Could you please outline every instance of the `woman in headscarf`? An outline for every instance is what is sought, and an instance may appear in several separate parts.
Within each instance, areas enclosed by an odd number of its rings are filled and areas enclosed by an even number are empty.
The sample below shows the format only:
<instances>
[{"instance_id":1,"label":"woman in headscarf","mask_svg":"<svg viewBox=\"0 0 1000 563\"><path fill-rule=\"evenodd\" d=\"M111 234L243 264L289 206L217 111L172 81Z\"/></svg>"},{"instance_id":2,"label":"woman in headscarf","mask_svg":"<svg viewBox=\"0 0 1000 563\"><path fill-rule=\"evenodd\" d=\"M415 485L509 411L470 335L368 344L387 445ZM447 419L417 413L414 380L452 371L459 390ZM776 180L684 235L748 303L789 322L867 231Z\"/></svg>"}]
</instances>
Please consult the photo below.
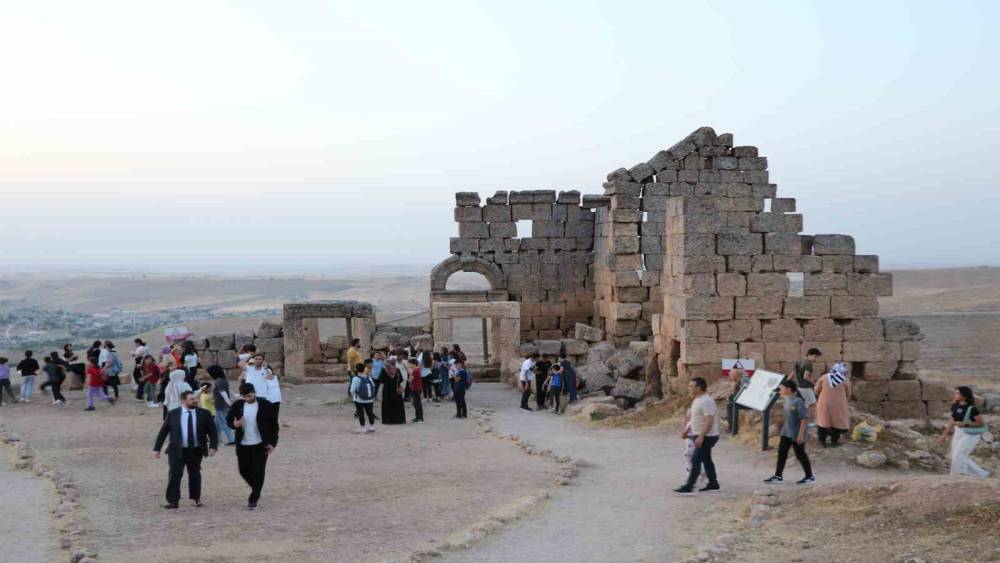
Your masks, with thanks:
<instances>
[{"instance_id":1,"label":"woman in headscarf","mask_svg":"<svg viewBox=\"0 0 1000 563\"><path fill-rule=\"evenodd\" d=\"M396 356L390 356L386 362L381 378L382 386L382 407L381 420L383 424L391 425L398 424L405 424L406 420L405 409L403 399L403 389L405 378L397 364Z\"/></svg>"},{"instance_id":2,"label":"woman in headscarf","mask_svg":"<svg viewBox=\"0 0 1000 563\"><path fill-rule=\"evenodd\" d=\"M828 447L827 438L830 438L830 446L838 448L841 434L848 431L850 427L850 416L848 406L848 401L851 395L851 383L848 377L846 364L838 361L831 369L816 382L814 390L818 398L817 405L817 418L818 436L822 447Z\"/></svg>"},{"instance_id":3,"label":"woman in headscarf","mask_svg":"<svg viewBox=\"0 0 1000 563\"><path fill-rule=\"evenodd\" d=\"M164 409L163 414L165 419L167 413L171 410L181 407L181 400L180 395L185 391L193 391L191 387L185 380L186 372L182 369L175 369L169 373L169 377L168 382L164 390Z\"/></svg>"}]
</instances>

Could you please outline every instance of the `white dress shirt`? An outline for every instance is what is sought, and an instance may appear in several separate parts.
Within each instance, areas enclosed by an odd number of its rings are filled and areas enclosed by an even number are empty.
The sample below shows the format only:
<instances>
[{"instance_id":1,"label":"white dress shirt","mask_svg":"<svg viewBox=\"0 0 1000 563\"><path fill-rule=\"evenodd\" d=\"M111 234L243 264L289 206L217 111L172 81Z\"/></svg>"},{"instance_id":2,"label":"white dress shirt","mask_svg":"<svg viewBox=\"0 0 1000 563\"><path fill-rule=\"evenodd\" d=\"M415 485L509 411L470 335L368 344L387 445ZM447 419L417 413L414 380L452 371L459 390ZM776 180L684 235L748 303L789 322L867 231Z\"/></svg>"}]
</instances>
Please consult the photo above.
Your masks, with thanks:
<instances>
[{"instance_id":1,"label":"white dress shirt","mask_svg":"<svg viewBox=\"0 0 1000 563\"><path fill-rule=\"evenodd\" d=\"M257 422L257 416L259 408L259 403L255 401L254 403L244 403L243 408L244 433L240 444L246 446L256 445L262 443L262 439Z\"/></svg>"},{"instance_id":2,"label":"white dress shirt","mask_svg":"<svg viewBox=\"0 0 1000 563\"><path fill-rule=\"evenodd\" d=\"M535 375L533 370L535 366L535 361L529 358L523 361L520 372L519 381L524 382L530 382L535 380Z\"/></svg>"},{"instance_id":3,"label":"white dress shirt","mask_svg":"<svg viewBox=\"0 0 1000 563\"><path fill-rule=\"evenodd\" d=\"M181 427L182 445L184 448L195 447L198 445L192 442L197 441L197 418L195 409L187 409L186 407L182 407L181 414ZM191 417L191 423L195 433L195 436L191 437L188 436L188 418Z\"/></svg>"}]
</instances>

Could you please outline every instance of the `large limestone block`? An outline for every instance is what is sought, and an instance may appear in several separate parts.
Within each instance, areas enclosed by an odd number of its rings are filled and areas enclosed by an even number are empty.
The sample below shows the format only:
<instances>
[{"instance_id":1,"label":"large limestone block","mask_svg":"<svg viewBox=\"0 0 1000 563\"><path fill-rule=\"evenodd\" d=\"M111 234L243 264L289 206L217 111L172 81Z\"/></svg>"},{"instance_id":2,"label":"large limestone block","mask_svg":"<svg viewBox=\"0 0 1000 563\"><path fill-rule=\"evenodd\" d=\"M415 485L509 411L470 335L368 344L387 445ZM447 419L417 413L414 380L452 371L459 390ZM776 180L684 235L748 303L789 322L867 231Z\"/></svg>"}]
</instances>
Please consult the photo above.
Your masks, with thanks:
<instances>
[{"instance_id":1,"label":"large limestone block","mask_svg":"<svg viewBox=\"0 0 1000 563\"><path fill-rule=\"evenodd\" d=\"M763 235L755 233L723 233L718 236L717 245L717 252L721 255L757 255L763 253Z\"/></svg>"},{"instance_id":2,"label":"large limestone block","mask_svg":"<svg viewBox=\"0 0 1000 563\"><path fill-rule=\"evenodd\" d=\"M794 362L800 360L800 342L797 341L793 342L765 342L765 359L767 363L780 362Z\"/></svg>"},{"instance_id":3,"label":"large limestone block","mask_svg":"<svg viewBox=\"0 0 1000 563\"><path fill-rule=\"evenodd\" d=\"M643 397L645 386L645 382L623 378L616 379L615 385L611 391L611 395L616 398L622 398L634 401L640 401Z\"/></svg>"},{"instance_id":4,"label":"large limestone block","mask_svg":"<svg viewBox=\"0 0 1000 563\"><path fill-rule=\"evenodd\" d=\"M780 295L782 298L787 296L789 287L789 279L787 275L779 273L751 273L746 275L747 281L747 295L754 296L771 296Z\"/></svg>"},{"instance_id":5,"label":"large limestone block","mask_svg":"<svg viewBox=\"0 0 1000 563\"><path fill-rule=\"evenodd\" d=\"M568 356L580 356L585 355L589 352L589 347L586 341L578 339L561 339L562 348Z\"/></svg>"},{"instance_id":6,"label":"large limestone block","mask_svg":"<svg viewBox=\"0 0 1000 563\"><path fill-rule=\"evenodd\" d=\"M804 322L804 337L806 340L819 341L838 341L843 339L843 331L840 325L831 319L817 319Z\"/></svg>"},{"instance_id":7,"label":"large limestone block","mask_svg":"<svg viewBox=\"0 0 1000 563\"><path fill-rule=\"evenodd\" d=\"M482 222L483 216L482 208L477 206L473 206L471 207L456 207L454 213L454 220L457 222Z\"/></svg>"},{"instance_id":8,"label":"large limestone block","mask_svg":"<svg viewBox=\"0 0 1000 563\"><path fill-rule=\"evenodd\" d=\"M761 321L752 319L733 319L735 320L722 321L718 323L718 341L726 343L731 342L742 342L754 340L759 341L762 337Z\"/></svg>"},{"instance_id":9,"label":"large limestone block","mask_svg":"<svg viewBox=\"0 0 1000 563\"><path fill-rule=\"evenodd\" d=\"M613 356L615 352L614 346L609 342L600 342L591 346L587 356L586 364L602 363L605 362Z\"/></svg>"},{"instance_id":10,"label":"large limestone block","mask_svg":"<svg viewBox=\"0 0 1000 563\"><path fill-rule=\"evenodd\" d=\"M739 354L739 358L754 359L758 366L763 366L765 359L765 346L763 342L742 342L738 344Z\"/></svg>"},{"instance_id":11,"label":"large limestone block","mask_svg":"<svg viewBox=\"0 0 1000 563\"><path fill-rule=\"evenodd\" d=\"M604 335L602 330L582 323L577 323L574 328L574 335L576 339L594 343L602 341Z\"/></svg>"},{"instance_id":12,"label":"large limestone block","mask_svg":"<svg viewBox=\"0 0 1000 563\"><path fill-rule=\"evenodd\" d=\"M892 296L893 291L892 274L874 273L847 273L848 291L851 295L866 296L885 297Z\"/></svg>"},{"instance_id":13,"label":"large limestone block","mask_svg":"<svg viewBox=\"0 0 1000 563\"><path fill-rule=\"evenodd\" d=\"M887 398L889 391L889 381L852 380L852 387L853 399L857 401L872 402L881 402Z\"/></svg>"},{"instance_id":14,"label":"large limestone block","mask_svg":"<svg viewBox=\"0 0 1000 563\"><path fill-rule=\"evenodd\" d=\"M723 320L732 319L734 314L734 298L728 297L689 297L680 302L683 304L682 314L682 318L690 320Z\"/></svg>"},{"instance_id":15,"label":"large limestone block","mask_svg":"<svg viewBox=\"0 0 1000 563\"><path fill-rule=\"evenodd\" d=\"M803 227L802 214L788 214L769 212L763 212L752 217L750 231L756 233L787 232L796 233L800 232Z\"/></svg>"},{"instance_id":16,"label":"large limestone block","mask_svg":"<svg viewBox=\"0 0 1000 563\"><path fill-rule=\"evenodd\" d=\"M459 192L455 194L456 200L456 205L464 207L469 206L475 207L480 205L480 197L478 193L474 192Z\"/></svg>"},{"instance_id":17,"label":"large limestone block","mask_svg":"<svg viewBox=\"0 0 1000 563\"><path fill-rule=\"evenodd\" d=\"M718 295L724 297L738 297L746 295L746 276L741 273L731 273L722 273L716 274L716 284Z\"/></svg>"},{"instance_id":18,"label":"large limestone block","mask_svg":"<svg viewBox=\"0 0 1000 563\"><path fill-rule=\"evenodd\" d=\"M818 255L855 255L855 243L853 237L848 235L834 234L820 234L814 235L813 242L813 254Z\"/></svg>"},{"instance_id":19,"label":"large limestone block","mask_svg":"<svg viewBox=\"0 0 1000 563\"><path fill-rule=\"evenodd\" d=\"M882 409L882 417L888 419L924 419L927 415L926 406L924 402L919 400L913 401L897 401L891 400L884 403Z\"/></svg>"},{"instance_id":20,"label":"large limestone block","mask_svg":"<svg viewBox=\"0 0 1000 563\"><path fill-rule=\"evenodd\" d=\"M881 341L863 342L856 342L844 341L844 359L848 361L866 362L887 361L899 361L900 357L900 347L898 343Z\"/></svg>"},{"instance_id":21,"label":"large limestone block","mask_svg":"<svg viewBox=\"0 0 1000 563\"><path fill-rule=\"evenodd\" d=\"M610 303L609 313L611 318L615 320L637 320L641 318L642 310L641 304L637 303Z\"/></svg>"},{"instance_id":22,"label":"large limestone block","mask_svg":"<svg viewBox=\"0 0 1000 563\"><path fill-rule=\"evenodd\" d=\"M858 255L854 257L854 271L861 273L875 273L879 272L879 257L876 255Z\"/></svg>"},{"instance_id":23,"label":"large limestone block","mask_svg":"<svg viewBox=\"0 0 1000 563\"><path fill-rule=\"evenodd\" d=\"M797 320L791 319L777 319L762 321L762 334L765 342L800 342L803 338L803 329Z\"/></svg>"},{"instance_id":24,"label":"large limestone block","mask_svg":"<svg viewBox=\"0 0 1000 563\"><path fill-rule=\"evenodd\" d=\"M914 362L920 359L920 346L919 342L908 341L900 342L901 346L901 360L903 361Z\"/></svg>"},{"instance_id":25,"label":"large limestone block","mask_svg":"<svg viewBox=\"0 0 1000 563\"><path fill-rule=\"evenodd\" d=\"M257 350L265 354L266 357L277 356L283 355L284 347L284 339L279 337L280 338L257 338L254 340L254 344Z\"/></svg>"},{"instance_id":26,"label":"large limestone block","mask_svg":"<svg viewBox=\"0 0 1000 563\"><path fill-rule=\"evenodd\" d=\"M677 333L678 340L692 342L704 342L713 343L718 341L716 323L711 321L687 320L680 321L682 325Z\"/></svg>"},{"instance_id":27,"label":"large limestone block","mask_svg":"<svg viewBox=\"0 0 1000 563\"><path fill-rule=\"evenodd\" d=\"M954 388L946 384L938 382L921 381L921 398L926 401L947 401L951 400L954 392Z\"/></svg>"},{"instance_id":28,"label":"large limestone block","mask_svg":"<svg viewBox=\"0 0 1000 563\"><path fill-rule=\"evenodd\" d=\"M229 350L234 348L235 342L235 336L232 332L227 334L211 335L207 337L208 344L208 348L212 350Z\"/></svg>"},{"instance_id":29,"label":"large limestone block","mask_svg":"<svg viewBox=\"0 0 1000 563\"><path fill-rule=\"evenodd\" d=\"M847 278L845 274L827 273L808 273L803 275L803 292L805 296L822 296L847 295Z\"/></svg>"},{"instance_id":30,"label":"large limestone block","mask_svg":"<svg viewBox=\"0 0 1000 563\"><path fill-rule=\"evenodd\" d=\"M243 348L245 346L254 344L254 334L252 330L243 330L234 334L234 348L238 350Z\"/></svg>"},{"instance_id":31,"label":"large limestone block","mask_svg":"<svg viewBox=\"0 0 1000 563\"><path fill-rule=\"evenodd\" d=\"M674 294L702 297L709 297L716 296L716 274L683 274L672 277L672 285L671 289Z\"/></svg>"},{"instance_id":32,"label":"large limestone block","mask_svg":"<svg viewBox=\"0 0 1000 563\"><path fill-rule=\"evenodd\" d=\"M260 338L280 338L283 334L283 328L281 323L264 320L258 326L255 332L256 336Z\"/></svg>"},{"instance_id":33,"label":"large limestone block","mask_svg":"<svg viewBox=\"0 0 1000 563\"><path fill-rule=\"evenodd\" d=\"M822 342L818 341L802 341L800 348L800 358L804 358L807 354L809 350L815 348L820 350L822 354L820 360L825 366L816 365L817 375L835 362L842 360L842 349L843 343L839 341Z\"/></svg>"},{"instance_id":34,"label":"large limestone block","mask_svg":"<svg viewBox=\"0 0 1000 563\"><path fill-rule=\"evenodd\" d=\"M869 380L875 380L886 381L894 378L898 370L899 363L894 361L883 361L873 362L869 361L864 363L864 379Z\"/></svg>"},{"instance_id":35,"label":"large limestone block","mask_svg":"<svg viewBox=\"0 0 1000 563\"><path fill-rule=\"evenodd\" d=\"M218 365L224 369L232 369L237 367L238 359L235 350L219 350L217 357Z\"/></svg>"},{"instance_id":36,"label":"large limestone block","mask_svg":"<svg viewBox=\"0 0 1000 563\"><path fill-rule=\"evenodd\" d=\"M764 234L764 245L766 254L781 255L790 255L797 256L803 254L803 247L802 236L797 233L785 232L772 232Z\"/></svg>"},{"instance_id":37,"label":"large limestone block","mask_svg":"<svg viewBox=\"0 0 1000 563\"><path fill-rule=\"evenodd\" d=\"M883 320L876 318L869 319L855 319L843 324L843 339L847 341L879 341L884 340Z\"/></svg>"},{"instance_id":38,"label":"large limestone block","mask_svg":"<svg viewBox=\"0 0 1000 563\"><path fill-rule=\"evenodd\" d=\"M784 316L791 319L822 319L830 317L830 297L826 296L809 296L807 297L789 297L785 299Z\"/></svg>"},{"instance_id":39,"label":"large limestone block","mask_svg":"<svg viewBox=\"0 0 1000 563\"><path fill-rule=\"evenodd\" d=\"M781 317L784 300L784 296L771 296L765 297L757 296L735 297L735 319L776 319Z\"/></svg>"},{"instance_id":40,"label":"large limestone block","mask_svg":"<svg viewBox=\"0 0 1000 563\"><path fill-rule=\"evenodd\" d=\"M918 341L923 340L923 335L918 325L910 319L893 318L884 320L885 328L885 336L887 340L894 341Z\"/></svg>"},{"instance_id":41,"label":"large limestone block","mask_svg":"<svg viewBox=\"0 0 1000 563\"><path fill-rule=\"evenodd\" d=\"M537 348L538 353L543 355L556 356L560 353L562 342L559 340L545 340L539 339L534 342Z\"/></svg>"},{"instance_id":42,"label":"large limestone block","mask_svg":"<svg viewBox=\"0 0 1000 563\"><path fill-rule=\"evenodd\" d=\"M874 317L878 316L879 305L876 297L840 296L831 296L831 317L835 319L854 319Z\"/></svg>"},{"instance_id":43,"label":"large limestone block","mask_svg":"<svg viewBox=\"0 0 1000 563\"><path fill-rule=\"evenodd\" d=\"M828 255L820 257L823 271L830 273L844 273L849 275L854 273L854 257L850 255ZM850 282L849 284L849 292L850 290Z\"/></svg>"},{"instance_id":44,"label":"large limestone block","mask_svg":"<svg viewBox=\"0 0 1000 563\"><path fill-rule=\"evenodd\" d=\"M682 342L680 360L686 363L697 364L719 362L723 359L734 358L738 355L738 347L736 343L712 343L690 342Z\"/></svg>"}]
</instances>

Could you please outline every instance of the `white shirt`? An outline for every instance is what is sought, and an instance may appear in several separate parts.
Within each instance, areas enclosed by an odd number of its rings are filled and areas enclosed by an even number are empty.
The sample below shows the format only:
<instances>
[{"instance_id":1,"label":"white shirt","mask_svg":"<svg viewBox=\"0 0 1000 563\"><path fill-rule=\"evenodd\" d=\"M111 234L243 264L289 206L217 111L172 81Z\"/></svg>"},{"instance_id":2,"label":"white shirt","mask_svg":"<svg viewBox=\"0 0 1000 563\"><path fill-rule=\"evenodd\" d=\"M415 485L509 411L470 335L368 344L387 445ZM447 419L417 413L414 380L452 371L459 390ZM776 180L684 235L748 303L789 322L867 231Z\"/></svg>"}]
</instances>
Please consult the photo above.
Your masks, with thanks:
<instances>
[{"instance_id":1,"label":"white shirt","mask_svg":"<svg viewBox=\"0 0 1000 563\"><path fill-rule=\"evenodd\" d=\"M265 380L266 386L266 393L265 398L272 403L281 403L282 397L278 377L275 375L271 380Z\"/></svg>"},{"instance_id":2,"label":"white shirt","mask_svg":"<svg viewBox=\"0 0 1000 563\"><path fill-rule=\"evenodd\" d=\"M266 377L269 371L267 367L261 368L257 368L249 364L245 369L244 374L244 378L246 382L254 385L255 393L269 399L267 395L268 391L268 385Z\"/></svg>"},{"instance_id":3,"label":"white shirt","mask_svg":"<svg viewBox=\"0 0 1000 563\"><path fill-rule=\"evenodd\" d=\"M262 443L262 438L257 423L257 418L259 403L256 402L252 403L244 403L243 408L244 433L240 444L245 446L256 445Z\"/></svg>"},{"instance_id":4,"label":"white shirt","mask_svg":"<svg viewBox=\"0 0 1000 563\"><path fill-rule=\"evenodd\" d=\"M698 436L703 434L706 436L719 436L717 409L715 401L706 393L697 398L692 402L691 411L691 435ZM706 420L707 416L713 416L711 428L707 428Z\"/></svg>"},{"instance_id":5,"label":"white shirt","mask_svg":"<svg viewBox=\"0 0 1000 563\"><path fill-rule=\"evenodd\" d=\"M133 356L138 358L142 358L149 354L149 350L148 346L139 346L132 352Z\"/></svg>"},{"instance_id":6,"label":"white shirt","mask_svg":"<svg viewBox=\"0 0 1000 563\"><path fill-rule=\"evenodd\" d=\"M188 440L196 440L197 432L197 418L195 415L196 410L183 407L181 409L181 427L182 445L185 448L197 446ZM191 423L195 433L195 437L188 438L188 418L191 417Z\"/></svg>"},{"instance_id":7,"label":"white shirt","mask_svg":"<svg viewBox=\"0 0 1000 563\"><path fill-rule=\"evenodd\" d=\"M106 363L110 363L111 360L110 355L110 350L102 348L99 355L98 363L99 367L103 367Z\"/></svg>"},{"instance_id":8,"label":"white shirt","mask_svg":"<svg viewBox=\"0 0 1000 563\"><path fill-rule=\"evenodd\" d=\"M188 354L183 357L184 364L188 368L193 368L197 367L198 363L198 358L197 354Z\"/></svg>"},{"instance_id":9,"label":"white shirt","mask_svg":"<svg viewBox=\"0 0 1000 563\"><path fill-rule=\"evenodd\" d=\"M535 361L529 357L523 361L520 371L519 381L524 382L529 382L535 380L535 375L533 369L535 365Z\"/></svg>"}]
</instances>

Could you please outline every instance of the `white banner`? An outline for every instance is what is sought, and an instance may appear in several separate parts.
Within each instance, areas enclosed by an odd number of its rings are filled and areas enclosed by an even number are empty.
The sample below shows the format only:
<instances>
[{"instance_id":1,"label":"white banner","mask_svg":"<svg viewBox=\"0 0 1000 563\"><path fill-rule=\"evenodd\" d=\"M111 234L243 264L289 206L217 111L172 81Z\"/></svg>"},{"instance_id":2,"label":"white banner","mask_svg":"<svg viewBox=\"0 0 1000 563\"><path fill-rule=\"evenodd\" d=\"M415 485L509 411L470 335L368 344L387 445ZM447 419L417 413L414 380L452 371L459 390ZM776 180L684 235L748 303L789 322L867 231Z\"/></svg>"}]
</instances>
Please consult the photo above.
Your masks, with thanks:
<instances>
[{"instance_id":1,"label":"white banner","mask_svg":"<svg viewBox=\"0 0 1000 563\"><path fill-rule=\"evenodd\" d=\"M758 411L762 411L766 409L771 396L776 390L779 385L786 377L782 374L776 373L764 370L756 370L747 387L741 392L736 401L741 406Z\"/></svg>"}]
</instances>

